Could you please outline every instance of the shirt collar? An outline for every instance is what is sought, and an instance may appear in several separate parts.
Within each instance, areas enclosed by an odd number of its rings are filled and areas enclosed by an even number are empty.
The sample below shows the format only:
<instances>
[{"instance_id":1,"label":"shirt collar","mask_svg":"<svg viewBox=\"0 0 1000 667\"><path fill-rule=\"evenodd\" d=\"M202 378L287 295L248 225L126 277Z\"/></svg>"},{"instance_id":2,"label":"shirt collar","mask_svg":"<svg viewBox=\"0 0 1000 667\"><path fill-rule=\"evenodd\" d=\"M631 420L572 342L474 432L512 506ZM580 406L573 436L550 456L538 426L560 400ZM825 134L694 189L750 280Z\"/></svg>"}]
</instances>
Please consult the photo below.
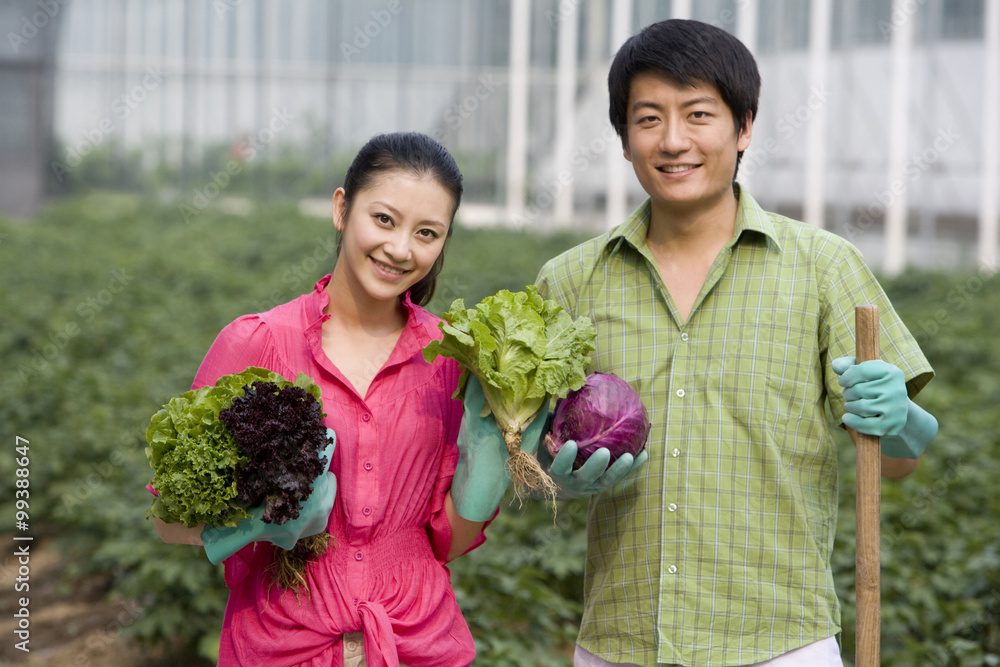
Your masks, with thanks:
<instances>
[{"instance_id":1,"label":"shirt collar","mask_svg":"<svg viewBox=\"0 0 1000 667\"><path fill-rule=\"evenodd\" d=\"M737 184L736 190L739 203L735 231L729 245L733 245L748 231L763 235L774 250L781 253L781 246L771 216L755 201L751 195Z\"/></svg>"},{"instance_id":2,"label":"shirt collar","mask_svg":"<svg viewBox=\"0 0 1000 667\"><path fill-rule=\"evenodd\" d=\"M400 298L408 313L407 322L404 332L413 334L413 339L403 343L406 351L412 353L414 348L420 349L431 340L442 336L438 325L439 319L412 302L410 292L408 291ZM332 274L328 274L314 284L314 310L310 315L311 325L320 324L329 317L323 313L329 303L329 296L325 289L332 278Z\"/></svg>"},{"instance_id":3,"label":"shirt collar","mask_svg":"<svg viewBox=\"0 0 1000 667\"><path fill-rule=\"evenodd\" d=\"M736 192L738 199L738 208L734 234L725 247L731 247L741 240L746 232L763 235L774 250L781 252L781 247L773 223L768 213L762 209L749 193L736 184ZM646 249L646 239L651 217L651 201L648 197L624 222L609 233L607 246L610 247L624 241L641 251Z\"/></svg>"}]
</instances>

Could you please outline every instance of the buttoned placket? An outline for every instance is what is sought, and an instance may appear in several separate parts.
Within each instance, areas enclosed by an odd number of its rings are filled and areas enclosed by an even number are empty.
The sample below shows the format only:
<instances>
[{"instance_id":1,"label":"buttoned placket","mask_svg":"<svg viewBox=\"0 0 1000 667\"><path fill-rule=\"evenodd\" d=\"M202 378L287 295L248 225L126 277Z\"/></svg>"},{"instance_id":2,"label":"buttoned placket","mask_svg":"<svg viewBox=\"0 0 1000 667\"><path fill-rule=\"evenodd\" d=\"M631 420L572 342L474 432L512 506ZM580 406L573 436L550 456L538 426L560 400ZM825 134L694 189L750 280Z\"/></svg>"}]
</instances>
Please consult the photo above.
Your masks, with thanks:
<instances>
[{"instance_id":1,"label":"buttoned placket","mask_svg":"<svg viewBox=\"0 0 1000 667\"><path fill-rule=\"evenodd\" d=\"M667 387L667 412L666 416L667 430L666 444L670 452L670 458L664 462L664 480L661 502L666 511L663 519L664 535L680 530L677 513L679 508L678 495L682 486L681 481L684 476L682 471L683 463L680 457L680 449L671 436L670 424L685 424L684 413L687 408L686 398L689 389L684 386L684 378L691 376L684 371L685 361L689 356L688 344L690 339L686 329L695 310L697 303L688 316L688 322L682 323L676 317L668 316L676 336ZM678 563L682 553L669 550L666 543L660 550L660 590L680 590L681 582L665 580L678 572ZM658 282L666 313L673 311L672 300L665 286ZM652 257L647 257L651 268L658 275L655 262ZM663 595L658 603L662 606ZM660 615L665 611L661 607Z\"/></svg>"},{"instance_id":2,"label":"buttoned placket","mask_svg":"<svg viewBox=\"0 0 1000 667\"><path fill-rule=\"evenodd\" d=\"M361 513L363 519L357 519L357 523L371 527L373 510L375 502L373 489L377 487L374 475L374 465L372 461L374 457L373 436L377 429L371 413L367 407L363 407L360 429L361 436L359 440L364 443L360 451L364 452L362 467L364 471L362 478L365 482L362 486L363 491Z\"/></svg>"},{"instance_id":3,"label":"buttoned placket","mask_svg":"<svg viewBox=\"0 0 1000 667\"><path fill-rule=\"evenodd\" d=\"M713 265L699 294L685 322L679 325L670 368L667 414L667 444L669 456L665 464L664 482L661 500L664 510L664 533L672 528L676 531L682 531L679 513L683 511L683 505L678 496L685 487L682 483L687 465L682 448L690 445L690 433L679 430L683 426L692 424L691 392L695 390L694 379L698 371L694 366L694 344L692 333L695 329L692 324L702 305L727 269L732 255L731 245L723 248ZM671 553L661 548L661 591L673 591L680 594L684 587L683 579L677 577L683 574L683 555L681 551L684 537L682 533L677 552ZM660 615L665 611L662 607L665 596L660 595Z\"/></svg>"},{"instance_id":4,"label":"buttoned placket","mask_svg":"<svg viewBox=\"0 0 1000 667\"><path fill-rule=\"evenodd\" d=\"M363 402L360 406L360 416L358 446L358 461L362 470L358 472L360 482L353 500L359 508L360 516L352 517L352 523L365 528L365 540L373 524L373 515L377 500L378 485L377 481L376 458L378 434L377 422L366 405Z\"/></svg>"},{"instance_id":5,"label":"buttoned placket","mask_svg":"<svg viewBox=\"0 0 1000 667\"><path fill-rule=\"evenodd\" d=\"M377 503L377 495L378 491L376 458L378 435L377 421L363 400L358 406L355 414L358 421L358 478L359 482L354 492L352 507L359 508L349 522L357 529L351 540L357 544L351 547L347 561L348 577L354 606L360 605L366 573L367 546L374 521L374 508Z\"/></svg>"},{"instance_id":6,"label":"buttoned placket","mask_svg":"<svg viewBox=\"0 0 1000 667\"><path fill-rule=\"evenodd\" d=\"M683 328L677 338L671 365L670 386L672 391L669 398L667 422L669 426L675 418L680 420L676 423L685 423L682 415L688 411L688 394L691 387L676 386L675 381L683 385L686 379L692 377L687 371L687 361L691 356L689 346L690 336ZM666 510L664 527L677 526L677 513L680 508L680 500L679 495L683 486L679 484L665 483L663 493L663 505ZM670 439L668 426L667 450L670 454L666 464L666 479L681 480L684 463L681 458L680 440ZM664 549L660 572L664 571L669 575L676 575L679 570L678 565L681 553L668 553Z\"/></svg>"}]
</instances>

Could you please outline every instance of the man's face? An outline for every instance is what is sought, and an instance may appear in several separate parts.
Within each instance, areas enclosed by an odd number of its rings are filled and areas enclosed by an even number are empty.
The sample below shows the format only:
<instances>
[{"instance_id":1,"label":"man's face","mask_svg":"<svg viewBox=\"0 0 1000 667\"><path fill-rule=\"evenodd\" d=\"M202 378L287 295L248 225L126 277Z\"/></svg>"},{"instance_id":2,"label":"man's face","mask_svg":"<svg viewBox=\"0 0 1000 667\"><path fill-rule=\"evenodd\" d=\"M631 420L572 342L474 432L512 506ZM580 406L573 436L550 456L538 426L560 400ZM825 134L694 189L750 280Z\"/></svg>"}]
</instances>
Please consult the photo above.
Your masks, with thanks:
<instances>
[{"instance_id":1,"label":"man's face","mask_svg":"<svg viewBox=\"0 0 1000 667\"><path fill-rule=\"evenodd\" d=\"M746 149L750 142L751 130L749 117L744 131L738 131L731 112L713 85L697 81L694 86L683 86L664 74L645 72L635 76L631 84L627 117L625 157L630 161L641 184L655 205L666 210L689 213L707 212L722 199L732 194L732 180L735 172L738 152Z\"/></svg>"}]
</instances>

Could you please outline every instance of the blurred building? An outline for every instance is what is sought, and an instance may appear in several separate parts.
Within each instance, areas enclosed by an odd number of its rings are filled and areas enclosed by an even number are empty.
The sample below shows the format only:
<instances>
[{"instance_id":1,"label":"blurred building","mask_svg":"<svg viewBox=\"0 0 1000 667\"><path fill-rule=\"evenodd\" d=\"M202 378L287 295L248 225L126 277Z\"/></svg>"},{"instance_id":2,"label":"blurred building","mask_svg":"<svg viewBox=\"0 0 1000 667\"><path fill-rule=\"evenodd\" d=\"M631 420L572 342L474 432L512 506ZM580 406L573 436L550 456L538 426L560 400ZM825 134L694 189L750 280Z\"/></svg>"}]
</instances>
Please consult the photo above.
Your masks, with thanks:
<instances>
[{"instance_id":1,"label":"blurred building","mask_svg":"<svg viewBox=\"0 0 1000 667\"><path fill-rule=\"evenodd\" d=\"M46 159L51 156L52 119L55 51L64 8L54 0L44 3L27 0L4 0L0 5L0 133L0 214L25 219L32 217L42 202L44 192Z\"/></svg>"},{"instance_id":2,"label":"blurred building","mask_svg":"<svg viewBox=\"0 0 1000 667\"><path fill-rule=\"evenodd\" d=\"M618 222L644 197L607 119L606 75L611 56L626 37L653 21L676 16L708 21L738 35L757 56L764 80L760 110L739 179L767 207L847 235L866 252L872 264L893 273L908 265L996 266L998 201L1000 194L1000 49L1000 0L509 0L483 2L404 0L73 0L59 13L65 24L57 51L56 132L60 148L48 172L59 181L97 151L119 156L138 148L145 169L169 163L178 169L176 196L182 201L210 200L240 175L241 165L297 160L324 174L312 194L329 196L354 150L374 132L405 129L424 131L441 139L455 154L467 178L468 193L461 214L464 221L548 228L571 225L596 230ZM211 150L229 155L223 162L204 159Z\"/></svg>"}]
</instances>

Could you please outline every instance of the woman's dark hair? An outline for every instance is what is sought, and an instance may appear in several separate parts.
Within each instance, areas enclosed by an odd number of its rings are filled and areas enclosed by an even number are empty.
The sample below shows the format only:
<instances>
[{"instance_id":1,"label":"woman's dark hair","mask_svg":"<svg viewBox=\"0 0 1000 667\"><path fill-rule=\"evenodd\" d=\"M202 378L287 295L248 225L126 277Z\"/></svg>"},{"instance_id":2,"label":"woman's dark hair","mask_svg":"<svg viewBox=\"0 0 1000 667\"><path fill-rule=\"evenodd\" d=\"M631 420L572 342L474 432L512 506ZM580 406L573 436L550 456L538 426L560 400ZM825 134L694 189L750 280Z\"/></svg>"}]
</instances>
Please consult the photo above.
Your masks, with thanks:
<instances>
[{"instance_id":1,"label":"woman's dark hair","mask_svg":"<svg viewBox=\"0 0 1000 667\"><path fill-rule=\"evenodd\" d=\"M690 86L699 82L713 85L731 112L738 132L745 130L748 112L752 120L756 118L761 80L755 59L743 43L726 31L710 24L692 20L671 19L649 25L624 43L615 56L608 75L610 121L623 142L627 143L628 102L633 78L640 73L651 72L667 75L681 85Z\"/></svg>"},{"instance_id":2,"label":"woman's dark hair","mask_svg":"<svg viewBox=\"0 0 1000 667\"><path fill-rule=\"evenodd\" d=\"M462 175L453 157L443 145L426 135L414 132L399 132L375 135L360 149L346 173L344 185L346 207L344 213L345 218L349 215L356 195L370 187L379 176L389 171L406 170L420 176L430 176L452 196L454 204L450 218L454 217L463 195L463 180ZM445 250L455 224L449 224L445 245L428 274L409 289L412 303L423 306L430 302L434 292L437 278L443 266ZM342 235L338 238L337 253L339 257Z\"/></svg>"}]
</instances>

